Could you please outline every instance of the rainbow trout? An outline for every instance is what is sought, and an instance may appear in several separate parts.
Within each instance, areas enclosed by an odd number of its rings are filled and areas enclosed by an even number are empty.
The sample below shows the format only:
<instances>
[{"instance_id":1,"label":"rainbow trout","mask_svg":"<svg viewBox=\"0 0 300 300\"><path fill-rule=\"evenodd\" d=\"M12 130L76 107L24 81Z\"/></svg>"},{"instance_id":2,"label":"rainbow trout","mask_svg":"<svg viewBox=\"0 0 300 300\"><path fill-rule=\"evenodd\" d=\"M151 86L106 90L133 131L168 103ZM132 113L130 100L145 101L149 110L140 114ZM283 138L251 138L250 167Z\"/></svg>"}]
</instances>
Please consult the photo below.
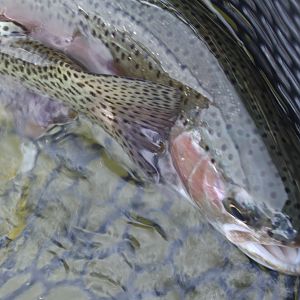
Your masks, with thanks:
<instances>
[{"instance_id":1,"label":"rainbow trout","mask_svg":"<svg viewBox=\"0 0 300 300\"><path fill-rule=\"evenodd\" d=\"M143 79L127 79L119 76L105 75L95 75L77 64L62 52L50 48L27 36L21 27L17 33L15 29L10 29L9 23L3 24L0 51L1 58L0 73L5 76L20 81L29 88L67 103L99 124L121 144L127 153L146 174L151 178L173 184L177 188L182 186L196 205L201 209L213 226L223 233L227 238L255 260L273 269L292 274L300 274L300 254L296 223L283 211L282 199L288 197L284 178L278 176L278 171L266 149L260 134L255 131L255 127L242 138L237 134L232 139L232 124L237 116L233 115L227 121L223 117L219 104L203 96L169 77L164 71L157 60L127 34L108 25L97 16L79 9L79 11L66 10L65 14L76 16L81 33L103 41L117 63L126 70L126 74ZM243 164L244 157L239 148L244 142L243 138L254 142L244 149L252 158L251 166ZM271 194L261 194L255 188L258 179L272 184L266 191ZM176 179L168 174L179 175ZM247 118L247 124L253 122ZM275 208L271 201L276 202ZM239 108L246 115L243 109Z\"/></svg>"},{"instance_id":2,"label":"rainbow trout","mask_svg":"<svg viewBox=\"0 0 300 300\"><path fill-rule=\"evenodd\" d=\"M248 178L250 184L250 177L254 176L263 183L265 174L272 175L262 165L267 162L261 161L261 168L256 164L259 154L253 151L253 144L257 143L258 136L263 139L270 155L264 159L271 160L276 164L278 181L278 186L283 186L285 192L281 193L278 200L278 189L271 186L277 185L270 181L263 184L261 188L267 190L270 186L271 190L261 198L262 194L255 194L254 188L249 195L228 197L219 194L225 189L223 185L224 179L215 167L215 164L224 165L223 154L228 152L226 143L212 149L206 146L198 148L199 142L192 136L181 136L173 153L183 160L177 160L177 169L194 200L203 199L203 190L199 189L200 183L198 179L202 177L201 183L206 178L209 188L204 194L210 194L209 198L223 200L213 204L219 207L219 213L212 204L200 201L200 205L211 206L211 220L215 219L217 229L221 225L221 232L248 255L266 266L292 274L299 274L299 217L300 213L299 194L299 160L300 156L298 139L294 126L290 121L290 114L281 115L286 104L273 89L271 93L268 83L262 75L256 71L251 55L244 49L232 33L222 26L225 18L234 29L236 24L216 8L212 9L210 1L192 1L170 0L168 1L144 1L161 7L170 11L188 24L196 35L202 39L221 65L227 77L231 82L255 122L258 135L249 132L245 133L246 142L239 145L235 139L235 147L241 158L254 155L251 164L257 168ZM232 127L230 112L225 120L226 130L233 138L236 132L241 138L244 134L241 129ZM264 220L270 209L274 209L270 227ZM190 164L184 168L182 161L189 158ZM202 166L208 164L207 174L203 174ZM209 155L204 162L202 158L208 151ZM226 218L229 212L235 221ZM209 162L208 157L213 157L213 164ZM235 155L231 153L229 159L233 160ZM249 165L244 164L244 171L249 168ZM218 158L216 152L223 153ZM223 165L223 177L226 172ZM232 181L239 182L231 176ZM277 10L271 10L275 15ZM278 227L274 230L269 230L273 227ZM229 6L227 12L233 7Z\"/></svg>"}]
</instances>

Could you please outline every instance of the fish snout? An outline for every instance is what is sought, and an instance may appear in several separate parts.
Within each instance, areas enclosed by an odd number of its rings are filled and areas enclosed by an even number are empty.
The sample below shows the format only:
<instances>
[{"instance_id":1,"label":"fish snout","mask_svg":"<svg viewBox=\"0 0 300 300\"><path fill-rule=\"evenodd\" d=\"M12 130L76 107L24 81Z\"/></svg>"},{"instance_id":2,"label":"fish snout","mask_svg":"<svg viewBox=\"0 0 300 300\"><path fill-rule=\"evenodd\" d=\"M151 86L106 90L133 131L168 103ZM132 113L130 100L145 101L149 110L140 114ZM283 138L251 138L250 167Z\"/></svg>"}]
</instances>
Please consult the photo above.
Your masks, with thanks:
<instances>
[{"instance_id":1,"label":"fish snout","mask_svg":"<svg viewBox=\"0 0 300 300\"><path fill-rule=\"evenodd\" d=\"M296 246L295 247L282 244L265 236L265 240L263 242L262 236L258 237L256 233L248 227L242 224L222 224L221 229L229 241L235 245L249 257L268 268L291 275L300 275L300 248Z\"/></svg>"},{"instance_id":2,"label":"fish snout","mask_svg":"<svg viewBox=\"0 0 300 300\"><path fill-rule=\"evenodd\" d=\"M249 241L250 242L245 242L237 246L246 254L257 262L271 269L284 273L296 276L300 274L300 248L298 247L295 248L287 246L281 245L272 245L256 243Z\"/></svg>"}]
</instances>

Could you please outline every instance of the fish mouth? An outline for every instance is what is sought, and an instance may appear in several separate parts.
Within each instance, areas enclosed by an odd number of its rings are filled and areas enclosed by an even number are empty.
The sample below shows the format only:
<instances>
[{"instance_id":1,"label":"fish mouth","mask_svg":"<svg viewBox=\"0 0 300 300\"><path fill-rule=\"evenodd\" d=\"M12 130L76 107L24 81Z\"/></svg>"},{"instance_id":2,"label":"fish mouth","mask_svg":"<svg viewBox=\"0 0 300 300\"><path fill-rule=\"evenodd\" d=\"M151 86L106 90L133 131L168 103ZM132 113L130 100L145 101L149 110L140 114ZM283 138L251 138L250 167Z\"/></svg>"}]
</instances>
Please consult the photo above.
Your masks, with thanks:
<instances>
[{"instance_id":1,"label":"fish mouth","mask_svg":"<svg viewBox=\"0 0 300 300\"><path fill-rule=\"evenodd\" d=\"M241 250L249 257L260 264L270 269L283 273L296 276L300 274L300 247L293 247L280 244L272 243L269 241L265 244L256 240L252 234L251 230L243 226L227 224L222 228L227 238Z\"/></svg>"}]
</instances>

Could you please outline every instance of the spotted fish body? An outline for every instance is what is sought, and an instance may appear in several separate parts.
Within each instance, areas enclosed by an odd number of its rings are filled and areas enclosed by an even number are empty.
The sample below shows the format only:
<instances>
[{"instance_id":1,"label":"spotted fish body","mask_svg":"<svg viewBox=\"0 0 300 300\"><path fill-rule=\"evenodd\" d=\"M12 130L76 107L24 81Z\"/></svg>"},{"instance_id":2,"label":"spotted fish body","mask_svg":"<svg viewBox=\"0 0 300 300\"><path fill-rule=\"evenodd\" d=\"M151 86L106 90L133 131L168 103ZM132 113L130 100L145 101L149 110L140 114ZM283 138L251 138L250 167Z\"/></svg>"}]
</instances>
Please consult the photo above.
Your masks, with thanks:
<instances>
[{"instance_id":1,"label":"spotted fish body","mask_svg":"<svg viewBox=\"0 0 300 300\"><path fill-rule=\"evenodd\" d=\"M279 229L279 237L285 230L280 229L283 223L287 224L287 230L292 227L286 217L279 215L279 225L272 224L273 211L269 212L263 207L255 204L252 197L246 191L242 181L238 184L228 184L234 173L235 165L239 165L238 154L234 152L233 159L222 160L225 149L219 152L215 150L223 147L215 142L208 143L210 136L206 133L214 120L222 120L220 111L215 105L208 105L202 101L197 101L197 93L173 80L163 73L159 63L150 56L144 56L146 53L143 48L125 33L119 32L103 23L97 16L93 17L80 9L78 14L73 12L75 22L81 25L82 32L104 41L118 63L123 67L130 67L129 72L156 82L175 86L182 90L184 99L191 97L193 101L186 101L182 118L176 124L172 131L170 146L173 162L188 192L195 202L203 209L211 223L224 233L227 238L244 250L247 254L256 260L272 268L298 275L299 267L276 260L276 256L271 258L263 256L263 260L257 250L259 243L268 243L277 246L269 251L286 251L289 255L298 257L298 252L287 248L275 248L283 242L271 238L265 230L261 230L263 226L267 226L275 232ZM250 223L244 226L243 220L239 220L237 212L241 211L242 217L245 209L249 209L249 221L253 221L253 217L258 218L259 222L254 226ZM74 68L78 75L83 73L69 60L67 68ZM244 246L249 242L259 242L247 252ZM38 89L44 89L44 85L37 82L37 86L29 85ZM109 117L104 122L97 117L97 121L101 120L101 124L109 124ZM161 136L167 136L171 126L164 127L167 133ZM109 133L116 137L114 129L109 128ZM293 229L290 236L285 237L288 241L293 238ZM78 102L74 108L84 110ZM226 137L226 147L230 146L230 139ZM149 153L159 152L157 145L155 149ZM50 93L54 90L50 88L44 91ZM278 191L282 187L282 183L278 183ZM241 176L236 175L235 179L240 180ZM60 98L58 93L52 97ZM89 109L86 114L93 115ZM159 106L159 111L165 107ZM271 166L270 171L275 173ZM185 117L191 121L186 122ZM70 14L70 9L65 12ZM225 65L230 69L230 64ZM119 113L127 113L123 110ZM147 169L147 165L141 165ZM224 207L228 201L228 207ZM61 60L66 61L64 56ZM145 57L143 61L140 57ZM230 202L233 197L234 202ZM30 51L35 49L36 45ZM218 47L215 51L219 51Z\"/></svg>"},{"instance_id":2,"label":"spotted fish body","mask_svg":"<svg viewBox=\"0 0 300 300\"><path fill-rule=\"evenodd\" d=\"M60 100L70 105L73 109L88 115L93 120L97 122L123 146L131 158L150 176L158 176L159 172L155 169L157 157L164 152L164 145L168 138L168 133L175 121L180 110L181 96L177 89L137 79L128 79L110 75L98 75L90 74L84 71L62 53L54 51L37 42L27 39L12 38L2 42L1 51L1 69L0 73L22 81L25 86L38 92Z\"/></svg>"}]
</instances>

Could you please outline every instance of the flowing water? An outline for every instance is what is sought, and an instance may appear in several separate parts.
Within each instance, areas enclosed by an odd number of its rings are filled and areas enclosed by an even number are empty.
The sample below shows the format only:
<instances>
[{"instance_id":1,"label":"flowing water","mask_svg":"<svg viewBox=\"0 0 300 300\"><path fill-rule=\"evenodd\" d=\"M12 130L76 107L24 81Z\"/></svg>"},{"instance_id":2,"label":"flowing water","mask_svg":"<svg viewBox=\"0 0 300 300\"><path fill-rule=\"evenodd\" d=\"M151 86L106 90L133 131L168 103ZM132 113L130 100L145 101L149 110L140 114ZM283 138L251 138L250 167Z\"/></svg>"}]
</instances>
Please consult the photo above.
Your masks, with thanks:
<instances>
[{"instance_id":1,"label":"flowing water","mask_svg":"<svg viewBox=\"0 0 300 300\"><path fill-rule=\"evenodd\" d=\"M83 117L76 118L74 113L61 105L35 95L18 85L12 89L0 84L0 132L1 146L0 169L0 234L0 299L215 299L298 299L299 278L283 275L260 266L247 257L209 225L201 213L180 195L166 186L145 184L136 180L110 156L110 152L115 150L111 139L103 134L97 125L92 124ZM155 6L150 6L138 1L119 0L115 1L99 1L96 12L105 20L120 28L124 28L157 57L166 71L179 80L202 92L207 93L225 103L234 103L237 96L215 60L202 41L197 38L187 25L170 13ZM90 1L77 0L78 4L86 11L94 9ZM59 6L53 5L54 12Z\"/></svg>"}]
</instances>

